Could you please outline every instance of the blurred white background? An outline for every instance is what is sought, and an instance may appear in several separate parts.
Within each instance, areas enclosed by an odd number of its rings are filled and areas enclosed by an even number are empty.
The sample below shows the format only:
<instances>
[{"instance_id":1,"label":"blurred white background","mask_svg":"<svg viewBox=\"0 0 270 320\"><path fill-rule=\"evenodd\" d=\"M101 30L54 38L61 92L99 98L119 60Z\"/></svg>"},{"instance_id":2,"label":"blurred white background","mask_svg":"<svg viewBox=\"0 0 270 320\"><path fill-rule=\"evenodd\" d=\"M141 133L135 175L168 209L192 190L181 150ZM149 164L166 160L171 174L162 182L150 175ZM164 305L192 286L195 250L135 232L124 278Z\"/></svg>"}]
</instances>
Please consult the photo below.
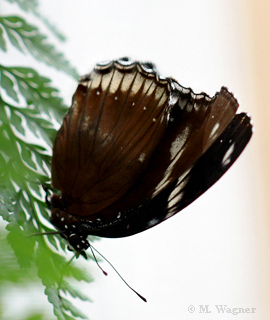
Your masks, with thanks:
<instances>
[{"instance_id":1,"label":"blurred white background","mask_svg":"<svg viewBox=\"0 0 270 320\"><path fill-rule=\"evenodd\" d=\"M265 14L268 1L256 1L256 11L254 1L228 0L169 0L165 1L149 0L110 1L82 0L42 0L40 11L61 29L69 40L60 47L82 75L89 72L96 62L128 56L138 60L146 60L154 62L162 76L172 76L184 86L191 87L196 92L204 91L212 95L224 85L234 92L240 103L240 110L252 114L256 130L250 144L230 170L209 191L183 211L165 222L145 232L128 238L116 239L104 239L96 244L97 249L111 261L125 279L149 301L145 304L128 289L106 263L101 264L110 275L106 278L92 262L83 263L95 275L95 282L87 285L82 284L83 290L93 299L94 303L77 303L92 320L117 320L212 319L230 319L232 314L218 314L215 305L226 305L230 308L256 308L255 313L237 314L237 320L268 319L269 313L269 222L267 202L267 194L269 186L269 170L267 165L269 158L269 127L263 127L270 112L266 100L262 100L262 93L267 94L267 61L262 61L269 56L263 54L268 44L263 32L269 33L260 14ZM77 83L65 75L45 66L39 67L42 73L51 77L69 105ZM35 62L14 50L10 55L1 55L1 60L10 65L36 66ZM17 7L3 2L0 6L1 14L17 14ZM208 305L212 313L199 313L199 305ZM194 314L187 311L190 304L196 308ZM41 304L46 304L45 298L40 293ZM32 23L40 25L39 21L33 18Z\"/></svg>"}]
</instances>

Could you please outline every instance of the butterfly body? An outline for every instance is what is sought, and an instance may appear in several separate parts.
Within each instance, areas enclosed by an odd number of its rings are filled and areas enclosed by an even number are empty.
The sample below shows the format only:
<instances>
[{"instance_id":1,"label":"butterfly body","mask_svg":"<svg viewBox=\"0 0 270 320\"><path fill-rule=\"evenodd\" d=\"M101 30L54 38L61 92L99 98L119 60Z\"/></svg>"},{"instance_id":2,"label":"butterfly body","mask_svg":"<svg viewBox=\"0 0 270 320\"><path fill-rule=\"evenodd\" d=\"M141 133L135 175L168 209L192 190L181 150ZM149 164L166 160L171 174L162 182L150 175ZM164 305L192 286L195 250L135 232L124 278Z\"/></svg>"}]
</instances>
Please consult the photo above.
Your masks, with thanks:
<instances>
[{"instance_id":1,"label":"butterfly body","mask_svg":"<svg viewBox=\"0 0 270 320\"><path fill-rule=\"evenodd\" d=\"M124 58L118 60L96 65L95 69L88 75L82 78L74 95L72 105L64 119L55 139L52 160L52 186L61 191L61 195L53 195L51 202L52 215L51 222L67 240L75 250L82 251L88 248L87 235L96 235L104 237L124 237L143 231L169 218L192 202L216 182L238 157L251 137L252 129L249 117L245 114L235 114L238 107L236 99L224 87L212 98L205 94L194 94L192 90L180 86L174 79L160 77L152 64L136 62Z\"/></svg>"}]
</instances>

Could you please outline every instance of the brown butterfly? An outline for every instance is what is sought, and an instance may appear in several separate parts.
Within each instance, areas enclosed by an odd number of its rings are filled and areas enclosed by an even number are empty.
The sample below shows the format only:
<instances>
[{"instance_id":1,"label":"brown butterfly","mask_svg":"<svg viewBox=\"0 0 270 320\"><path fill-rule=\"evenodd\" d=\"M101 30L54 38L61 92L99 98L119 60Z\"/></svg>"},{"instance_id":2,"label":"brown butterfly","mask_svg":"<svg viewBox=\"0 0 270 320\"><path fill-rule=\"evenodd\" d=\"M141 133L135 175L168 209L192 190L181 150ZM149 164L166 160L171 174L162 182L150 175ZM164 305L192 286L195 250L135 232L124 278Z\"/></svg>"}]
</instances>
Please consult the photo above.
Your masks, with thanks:
<instances>
[{"instance_id":1,"label":"brown butterfly","mask_svg":"<svg viewBox=\"0 0 270 320\"><path fill-rule=\"evenodd\" d=\"M242 152L252 135L252 127L250 118L246 113L236 114L238 103L231 93L224 87L212 99L206 93L196 94L190 89L183 87L173 79L160 77L153 64L132 61L126 57L118 60L97 64L90 74L81 78L77 89L73 97L72 105L64 119L55 139L52 160L52 185L62 193L53 194L50 201L52 223L75 251L82 253L89 247L88 235L117 238L133 235L156 225L180 211L196 199L217 181L228 169Z\"/></svg>"}]
</instances>

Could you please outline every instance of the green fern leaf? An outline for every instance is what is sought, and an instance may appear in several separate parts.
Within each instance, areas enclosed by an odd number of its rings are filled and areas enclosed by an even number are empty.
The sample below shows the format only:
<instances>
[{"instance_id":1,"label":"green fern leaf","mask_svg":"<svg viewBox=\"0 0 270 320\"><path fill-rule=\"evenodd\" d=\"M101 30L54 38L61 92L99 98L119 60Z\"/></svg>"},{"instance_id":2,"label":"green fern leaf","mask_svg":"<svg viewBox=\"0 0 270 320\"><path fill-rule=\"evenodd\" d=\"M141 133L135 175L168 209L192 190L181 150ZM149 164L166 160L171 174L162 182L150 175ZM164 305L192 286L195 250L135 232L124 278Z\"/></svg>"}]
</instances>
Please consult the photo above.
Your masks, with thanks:
<instances>
[{"instance_id":1,"label":"green fern leaf","mask_svg":"<svg viewBox=\"0 0 270 320\"><path fill-rule=\"evenodd\" d=\"M38 60L44 62L49 65L68 74L77 79L78 78L78 74L74 67L71 67L70 63L65 59L64 55L56 50L55 47L47 42L47 36L39 32L38 28L34 26L29 24L23 19L19 17L15 16L7 16L5 17L0 17L0 24L5 31L8 38L14 47L15 46L20 52L26 53L26 50Z\"/></svg>"}]
</instances>

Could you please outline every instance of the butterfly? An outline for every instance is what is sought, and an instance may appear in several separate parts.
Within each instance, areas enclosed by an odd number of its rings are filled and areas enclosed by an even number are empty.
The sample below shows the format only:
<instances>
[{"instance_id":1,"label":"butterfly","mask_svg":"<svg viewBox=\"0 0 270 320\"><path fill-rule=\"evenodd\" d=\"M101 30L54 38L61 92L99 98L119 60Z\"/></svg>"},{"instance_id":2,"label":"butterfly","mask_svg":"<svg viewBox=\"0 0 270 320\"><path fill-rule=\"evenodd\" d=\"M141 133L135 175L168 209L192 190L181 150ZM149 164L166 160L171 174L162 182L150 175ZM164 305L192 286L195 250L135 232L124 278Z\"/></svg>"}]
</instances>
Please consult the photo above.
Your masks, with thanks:
<instances>
[{"instance_id":1,"label":"butterfly","mask_svg":"<svg viewBox=\"0 0 270 320\"><path fill-rule=\"evenodd\" d=\"M115 238L130 236L148 229L171 217L194 201L216 182L229 168L239 156L252 136L252 126L250 116L245 113L236 114L238 103L232 94L224 87L212 97L204 93L196 94L189 88L182 87L176 80L160 76L152 63L144 63L124 58L97 64L91 73L81 78L73 98L71 107L64 118L53 145L52 166L52 186L60 191L52 195L50 200L51 222L74 251L82 253L89 247L87 235Z\"/></svg>"}]
</instances>

